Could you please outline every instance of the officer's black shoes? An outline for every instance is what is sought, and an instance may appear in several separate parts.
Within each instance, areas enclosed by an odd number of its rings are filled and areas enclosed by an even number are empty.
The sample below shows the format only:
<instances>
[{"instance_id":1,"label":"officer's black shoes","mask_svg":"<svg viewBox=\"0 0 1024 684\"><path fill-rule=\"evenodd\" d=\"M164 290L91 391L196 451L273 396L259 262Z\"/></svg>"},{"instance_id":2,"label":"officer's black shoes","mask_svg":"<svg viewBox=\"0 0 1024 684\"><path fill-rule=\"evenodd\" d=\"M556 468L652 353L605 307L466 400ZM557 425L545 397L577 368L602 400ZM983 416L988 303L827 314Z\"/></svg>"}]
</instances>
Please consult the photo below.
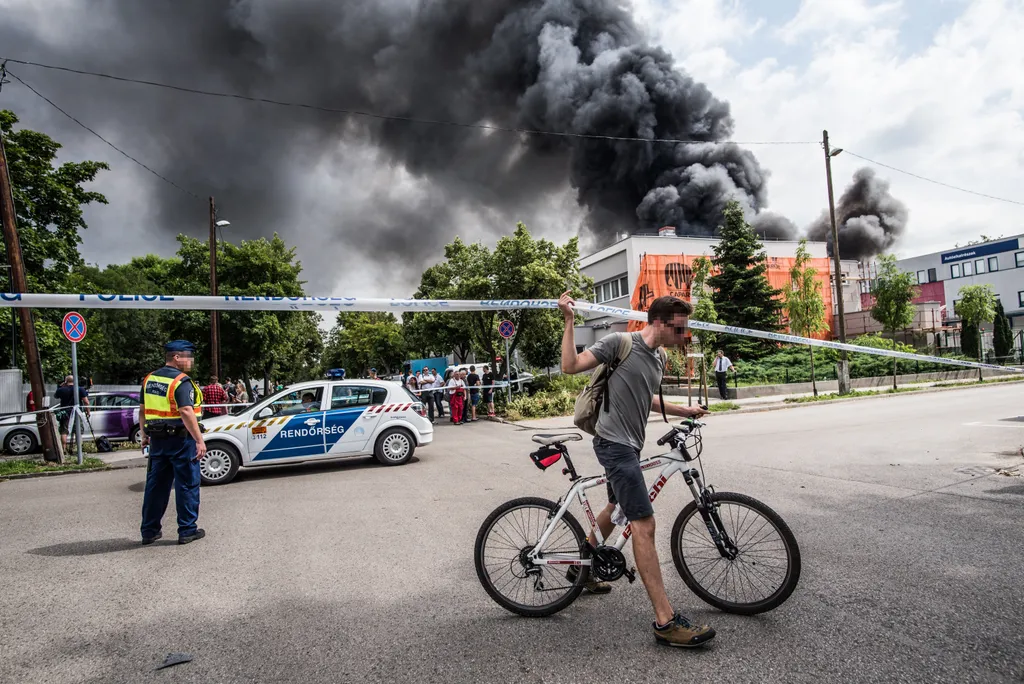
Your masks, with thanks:
<instances>
[{"instance_id":1,"label":"officer's black shoes","mask_svg":"<svg viewBox=\"0 0 1024 684\"><path fill-rule=\"evenodd\" d=\"M196 530L194 534L186 536L179 536L178 540L178 544L187 544L205 537L205 530L200 528Z\"/></svg>"},{"instance_id":2,"label":"officer's black shoes","mask_svg":"<svg viewBox=\"0 0 1024 684\"><path fill-rule=\"evenodd\" d=\"M143 538L141 542L143 546L144 545L149 545L162 538L162 533L158 533L154 536L149 538Z\"/></svg>"}]
</instances>

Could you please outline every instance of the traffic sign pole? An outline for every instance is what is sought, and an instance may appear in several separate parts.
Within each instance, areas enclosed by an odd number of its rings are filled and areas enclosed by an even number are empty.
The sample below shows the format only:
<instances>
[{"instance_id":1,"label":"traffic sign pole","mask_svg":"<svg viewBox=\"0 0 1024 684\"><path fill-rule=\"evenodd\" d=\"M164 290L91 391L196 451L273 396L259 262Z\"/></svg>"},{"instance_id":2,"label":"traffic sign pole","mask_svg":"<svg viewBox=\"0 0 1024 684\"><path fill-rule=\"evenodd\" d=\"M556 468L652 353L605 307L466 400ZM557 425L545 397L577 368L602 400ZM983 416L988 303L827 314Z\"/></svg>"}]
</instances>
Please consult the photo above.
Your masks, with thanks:
<instances>
[{"instance_id":1,"label":"traffic sign pole","mask_svg":"<svg viewBox=\"0 0 1024 684\"><path fill-rule=\"evenodd\" d=\"M83 465L80 413L80 388L77 358L77 343L86 338L87 326L84 318L80 313L73 311L67 313L62 320L62 332L71 343L73 389L73 412L70 418L74 424L75 435L77 450L77 461L79 465Z\"/></svg>"},{"instance_id":2,"label":"traffic sign pole","mask_svg":"<svg viewBox=\"0 0 1024 684\"><path fill-rule=\"evenodd\" d=\"M72 372L74 385L73 389L74 403L74 412L72 416L74 423L75 436L77 448L77 461L79 465L83 465L83 455L82 448L79 400L80 387L78 371L77 350L77 343L73 342L71 344Z\"/></svg>"},{"instance_id":3,"label":"traffic sign pole","mask_svg":"<svg viewBox=\"0 0 1024 684\"><path fill-rule=\"evenodd\" d=\"M511 403L511 367L510 363L511 361L509 353L509 338L505 336L505 361L507 369L508 381L506 388L507 392L507 402Z\"/></svg>"}]
</instances>

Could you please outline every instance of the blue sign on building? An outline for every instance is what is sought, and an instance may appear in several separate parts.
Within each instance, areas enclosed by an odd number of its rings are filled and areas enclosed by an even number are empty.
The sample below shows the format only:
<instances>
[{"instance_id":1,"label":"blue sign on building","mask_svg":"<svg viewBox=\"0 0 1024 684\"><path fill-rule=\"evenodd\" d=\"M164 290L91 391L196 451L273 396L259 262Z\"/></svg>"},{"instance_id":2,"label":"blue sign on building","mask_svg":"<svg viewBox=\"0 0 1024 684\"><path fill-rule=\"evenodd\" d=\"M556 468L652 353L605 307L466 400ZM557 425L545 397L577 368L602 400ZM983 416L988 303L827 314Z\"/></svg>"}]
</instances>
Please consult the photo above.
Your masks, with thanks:
<instances>
[{"instance_id":1,"label":"blue sign on building","mask_svg":"<svg viewBox=\"0 0 1024 684\"><path fill-rule=\"evenodd\" d=\"M972 246L941 254L941 262L944 264L989 255L1012 251L1019 249L1019 242L1017 238L983 245Z\"/></svg>"}]
</instances>

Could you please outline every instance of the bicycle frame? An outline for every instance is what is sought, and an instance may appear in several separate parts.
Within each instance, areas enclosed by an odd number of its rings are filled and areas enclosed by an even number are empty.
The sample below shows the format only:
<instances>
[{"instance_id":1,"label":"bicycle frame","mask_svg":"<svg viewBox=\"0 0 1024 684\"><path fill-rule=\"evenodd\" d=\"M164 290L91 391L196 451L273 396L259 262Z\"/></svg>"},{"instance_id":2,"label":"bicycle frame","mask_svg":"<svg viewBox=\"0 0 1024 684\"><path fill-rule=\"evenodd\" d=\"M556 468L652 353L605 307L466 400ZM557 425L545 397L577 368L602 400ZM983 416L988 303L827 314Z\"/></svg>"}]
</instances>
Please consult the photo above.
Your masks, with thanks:
<instances>
[{"instance_id":1,"label":"bicycle frame","mask_svg":"<svg viewBox=\"0 0 1024 684\"><path fill-rule=\"evenodd\" d=\"M591 566L591 559L573 558L566 554L542 555L544 547L556 524L564 515L575 496L580 502L586 514L598 546L604 545L605 541L585 491L605 484L609 478L603 476L583 477L574 482L568 492L559 503L559 508L549 522L535 547L528 554L529 560L535 565L560 565ZM670 479L678 473L682 473L699 509L703 509L705 502L704 496L705 488L698 470L689 465L689 460L677 448L669 452L640 461L640 470L645 471L664 465L658 476L649 488L648 493L650 501L654 501ZM627 524L613 545L621 552L632 532L631 524ZM713 539L719 536L706 520ZM715 521L721 528L720 522Z\"/></svg>"}]
</instances>

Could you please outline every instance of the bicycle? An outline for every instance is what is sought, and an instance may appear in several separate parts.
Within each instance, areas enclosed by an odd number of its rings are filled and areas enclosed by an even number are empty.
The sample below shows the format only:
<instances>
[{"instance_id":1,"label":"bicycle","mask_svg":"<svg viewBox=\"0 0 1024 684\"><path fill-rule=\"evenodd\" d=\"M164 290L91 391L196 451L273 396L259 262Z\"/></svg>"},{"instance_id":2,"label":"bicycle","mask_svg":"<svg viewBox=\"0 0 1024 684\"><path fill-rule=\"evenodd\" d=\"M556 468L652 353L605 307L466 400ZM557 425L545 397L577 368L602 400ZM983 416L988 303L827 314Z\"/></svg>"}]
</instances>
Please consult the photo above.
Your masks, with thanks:
<instances>
[{"instance_id":1,"label":"bicycle","mask_svg":"<svg viewBox=\"0 0 1024 684\"><path fill-rule=\"evenodd\" d=\"M478 577L487 593L503 608L526 617L546 617L565 609L580 595L590 578L609 583L626 576L631 584L636 579L635 568L629 569L622 551L632 531L627 523L614 544L606 545L585 492L606 483L606 476L578 476L565 443L582 440L580 433L536 434L532 439L542 447L529 456L542 471L564 458L562 474L570 476L571 488L558 502L532 497L517 498L501 505L485 519L475 540L474 557ZM701 422L689 418L657 440L658 445L672 444L669 452L640 461L640 468L645 471L664 465L648 492L652 503L674 474L681 473L694 498L679 514L671 531L671 549L675 567L690 590L710 605L730 613L752 615L772 610L787 600L798 584L801 566L799 547L793 534L781 517L764 503L743 494L716 491L703 479ZM576 518L567 510L574 497L578 499L589 521L597 546L591 544ZM689 464L696 459L700 472Z\"/></svg>"}]
</instances>

